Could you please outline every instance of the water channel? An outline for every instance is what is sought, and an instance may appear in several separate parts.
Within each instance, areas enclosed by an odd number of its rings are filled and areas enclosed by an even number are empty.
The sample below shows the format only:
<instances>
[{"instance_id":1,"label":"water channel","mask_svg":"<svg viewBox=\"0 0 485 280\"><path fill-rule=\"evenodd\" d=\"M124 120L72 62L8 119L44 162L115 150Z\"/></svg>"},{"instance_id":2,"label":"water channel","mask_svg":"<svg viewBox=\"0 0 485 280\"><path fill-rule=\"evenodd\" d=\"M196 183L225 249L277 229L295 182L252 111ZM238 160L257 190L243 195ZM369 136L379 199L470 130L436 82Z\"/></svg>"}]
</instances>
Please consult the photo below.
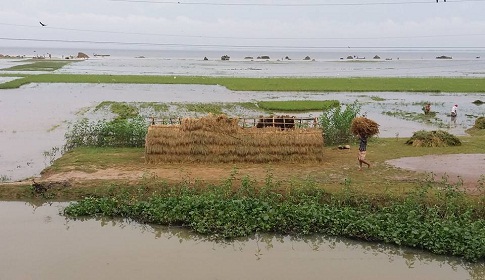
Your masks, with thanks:
<instances>
[{"instance_id":1,"label":"water channel","mask_svg":"<svg viewBox=\"0 0 485 280\"><path fill-rule=\"evenodd\" d=\"M424 280L434 279L447 280L464 279L479 280L485 278L485 263L471 264L456 258L438 256L411 249L373 243L357 242L351 240L318 236L296 238L287 236L259 235L228 242L217 242L183 229L139 224L125 220L96 219L74 220L60 215L66 203L56 203L37 205L21 202L0 202L0 249L0 279L195 279L373 279L389 279L393 280L408 279Z\"/></svg>"}]
</instances>

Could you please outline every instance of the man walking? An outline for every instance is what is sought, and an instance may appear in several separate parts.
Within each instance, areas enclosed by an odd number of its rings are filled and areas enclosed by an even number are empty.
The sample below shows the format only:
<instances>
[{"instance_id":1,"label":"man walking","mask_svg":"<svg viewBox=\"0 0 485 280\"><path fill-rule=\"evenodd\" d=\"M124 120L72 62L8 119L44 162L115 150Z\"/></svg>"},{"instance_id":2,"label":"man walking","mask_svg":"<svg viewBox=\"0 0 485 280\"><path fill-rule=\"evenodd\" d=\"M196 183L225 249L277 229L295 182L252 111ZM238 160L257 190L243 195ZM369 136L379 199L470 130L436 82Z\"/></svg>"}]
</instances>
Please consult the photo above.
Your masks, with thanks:
<instances>
[{"instance_id":1,"label":"man walking","mask_svg":"<svg viewBox=\"0 0 485 280\"><path fill-rule=\"evenodd\" d=\"M367 136L365 135L360 135L359 133L359 152L358 156L359 166L359 170L362 170L362 167L363 163L367 165L369 169L371 164L365 159L366 155L367 140Z\"/></svg>"}]
</instances>

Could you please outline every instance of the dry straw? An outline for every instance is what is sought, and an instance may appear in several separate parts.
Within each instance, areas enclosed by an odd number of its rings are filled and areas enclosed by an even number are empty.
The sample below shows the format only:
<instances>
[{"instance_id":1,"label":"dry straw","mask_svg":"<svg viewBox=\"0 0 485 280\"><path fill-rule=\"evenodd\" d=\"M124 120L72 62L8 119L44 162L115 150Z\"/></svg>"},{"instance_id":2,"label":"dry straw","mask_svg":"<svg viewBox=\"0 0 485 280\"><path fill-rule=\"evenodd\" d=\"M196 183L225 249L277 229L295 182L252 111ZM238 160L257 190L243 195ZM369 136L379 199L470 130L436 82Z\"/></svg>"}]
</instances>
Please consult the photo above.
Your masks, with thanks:
<instances>
[{"instance_id":1,"label":"dry straw","mask_svg":"<svg viewBox=\"0 0 485 280\"><path fill-rule=\"evenodd\" d=\"M295 129L282 130L278 128L269 127L265 128L242 128L238 126L238 120L229 118L224 115L210 115L204 118L196 119L184 119L181 125L150 125L146 138L145 153L146 162L150 163L173 162L211 162L215 163L238 162L251 162L258 163L286 161L291 162L322 161L323 157L323 138L322 131L317 128Z\"/></svg>"},{"instance_id":2,"label":"dry straw","mask_svg":"<svg viewBox=\"0 0 485 280\"><path fill-rule=\"evenodd\" d=\"M375 135L379 133L379 124L378 124L374 121L365 117L357 117L355 118L354 118L351 124L351 132L355 135L367 136L368 137Z\"/></svg>"}]
</instances>

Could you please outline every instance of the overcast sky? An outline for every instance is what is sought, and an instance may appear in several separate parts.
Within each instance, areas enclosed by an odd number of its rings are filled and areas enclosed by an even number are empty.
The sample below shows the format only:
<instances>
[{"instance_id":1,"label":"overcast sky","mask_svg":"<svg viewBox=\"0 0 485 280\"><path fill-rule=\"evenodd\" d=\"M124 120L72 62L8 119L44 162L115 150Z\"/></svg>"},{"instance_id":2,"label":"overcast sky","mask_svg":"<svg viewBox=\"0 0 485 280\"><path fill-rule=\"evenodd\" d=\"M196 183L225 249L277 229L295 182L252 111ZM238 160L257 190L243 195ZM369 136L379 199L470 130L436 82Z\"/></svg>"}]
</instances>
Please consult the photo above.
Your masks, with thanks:
<instances>
[{"instance_id":1,"label":"overcast sky","mask_svg":"<svg viewBox=\"0 0 485 280\"><path fill-rule=\"evenodd\" d=\"M440 0L438 4L433 0L285 0L280 1L258 0L204 0L176 1L142 0L2 0L0 12L0 49L15 46L44 47L140 48L197 49L256 49L260 48L278 50L333 50L368 47L373 48L446 48L450 47L463 48L485 49L485 0ZM47 25L41 27L39 20Z\"/></svg>"}]
</instances>

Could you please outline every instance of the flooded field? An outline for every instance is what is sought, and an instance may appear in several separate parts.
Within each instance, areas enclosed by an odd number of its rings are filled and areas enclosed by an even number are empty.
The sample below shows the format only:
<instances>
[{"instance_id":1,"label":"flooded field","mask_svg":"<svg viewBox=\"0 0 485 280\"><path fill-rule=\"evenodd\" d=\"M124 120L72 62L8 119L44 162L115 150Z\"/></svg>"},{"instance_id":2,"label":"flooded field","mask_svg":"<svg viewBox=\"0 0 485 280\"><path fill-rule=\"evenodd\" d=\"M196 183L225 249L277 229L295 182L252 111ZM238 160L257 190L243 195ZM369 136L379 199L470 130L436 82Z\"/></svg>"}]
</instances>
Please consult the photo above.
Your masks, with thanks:
<instances>
[{"instance_id":1,"label":"flooded field","mask_svg":"<svg viewBox=\"0 0 485 280\"><path fill-rule=\"evenodd\" d=\"M0 176L5 180L19 180L37 175L54 159L59 156L64 142L64 135L70 123L84 117L93 117L95 107L103 101L128 102L183 103L205 103L218 102L223 103L254 102L268 100L338 100L345 105L357 101L362 104L362 112L379 123L381 131L380 137L409 137L417 130L445 129L456 135L464 135L466 129L472 126L476 117L484 114L485 107L473 104L474 99L485 100L485 94L432 94L384 92L376 93L277 92L241 92L231 91L219 86L185 85L83 84L29 84L18 89L4 90L0 91ZM421 107L424 102L430 102L437 117L427 120L414 120L415 116L422 115ZM456 126L450 127L448 113L454 103L459 104L459 114ZM308 112L298 115L318 117L323 112ZM244 112L246 118L257 116L262 112ZM96 112L95 118L109 118L110 115ZM226 112L230 115L241 116L241 112ZM173 115L175 112L166 112Z\"/></svg>"},{"instance_id":2,"label":"flooded field","mask_svg":"<svg viewBox=\"0 0 485 280\"><path fill-rule=\"evenodd\" d=\"M356 242L344 239L316 237L294 238L286 236L256 236L224 243L212 241L183 229L144 225L126 221L105 219L71 220L59 214L66 204L56 203L39 206L20 202L0 202L0 246L2 250L0 257L0 279L162 279L314 279L414 279L418 280L439 279L463 279L480 280L485 276L485 265L466 263L458 259L431 255L415 250L370 243Z\"/></svg>"},{"instance_id":3,"label":"flooded field","mask_svg":"<svg viewBox=\"0 0 485 280\"><path fill-rule=\"evenodd\" d=\"M317 279L467 279L476 280L485 278L485 263L471 264L458 259L438 256L411 249L318 236L299 238L286 236L260 235L224 243L212 241L183 229L144 225L128 221L103 219L71 220L59 214L66 204L58 203L39 205L17 202L0 202L0 249L0 279L161 279ZM183 85L73 84L29 84L18 89L0 90L0 181L14 181L36 176L56 158L60 156L66 132L70 124L82 118L111 118L110 112L94 110L103 101L135 103L230 103L278 100L337 100L346 105L357 100L362 106L362 112L382 125L380 137L409 137L417 130L444 129L456 135L464 135L466 129L472 126L476 117L484 115L485 107L472 104L475 100L485 101L485 94L434 94L385 92L373 93L281 92L235 92L219 86ZM439 62L431 57L398 59L395 54L390 61L340 61L336 58L312 61L279 61L273 55L271 61L246 61L238 58L223 62L216 57L209 57L209 61L202 61L201 57L171 59L155 58L92 59L71 64L56 73L102 74L197 75L235 76L244 77L301 76L484 76L483 61L468 57ZM457 125L450 126L449 112L453 104L459 104ZM430 102L434 117L423 120L421 108L425 102ZM226 111L231 116L255 117L262 112ZM21 60L0 60L0 69L26 63ZM297 115L319 117L323 112L308 112ZM0 77L0 84L15 78ZM160 112L162 116L175 112Z\"/></svg>"},{"instance_id":4,"label":"flooded field","mask_svg":"<svg viewBox=\"0 0 485 280\"><path fill-rule=\"evenodd\" d=\"M229 61L221 61L219 57L212 57L207 61L202 60L203 56L199 58L174 59L166 58L152 58L148 59L138 58L110 59L94 59L72 64L59 70L60 73L86 74L116 74L153 75L233 76L242 77L280 77L284 76L315 77L321 76L332 77L347 77L356 76L365 77L372 76L391 77L442 76L452 76L481 77L485 76L483 69L484 61L471 56L458 60L437 60L428 55L426 59L421 58L409 59L398 59L395 55L393 60L375 59L370 58L366 60L341 60L337 57L330 59L319 59L306 61L302 60L304 56L290 61L283 58L274 57L269 60L244 60L243 57L234 58Z\"/></svg>"}]
</instances>

